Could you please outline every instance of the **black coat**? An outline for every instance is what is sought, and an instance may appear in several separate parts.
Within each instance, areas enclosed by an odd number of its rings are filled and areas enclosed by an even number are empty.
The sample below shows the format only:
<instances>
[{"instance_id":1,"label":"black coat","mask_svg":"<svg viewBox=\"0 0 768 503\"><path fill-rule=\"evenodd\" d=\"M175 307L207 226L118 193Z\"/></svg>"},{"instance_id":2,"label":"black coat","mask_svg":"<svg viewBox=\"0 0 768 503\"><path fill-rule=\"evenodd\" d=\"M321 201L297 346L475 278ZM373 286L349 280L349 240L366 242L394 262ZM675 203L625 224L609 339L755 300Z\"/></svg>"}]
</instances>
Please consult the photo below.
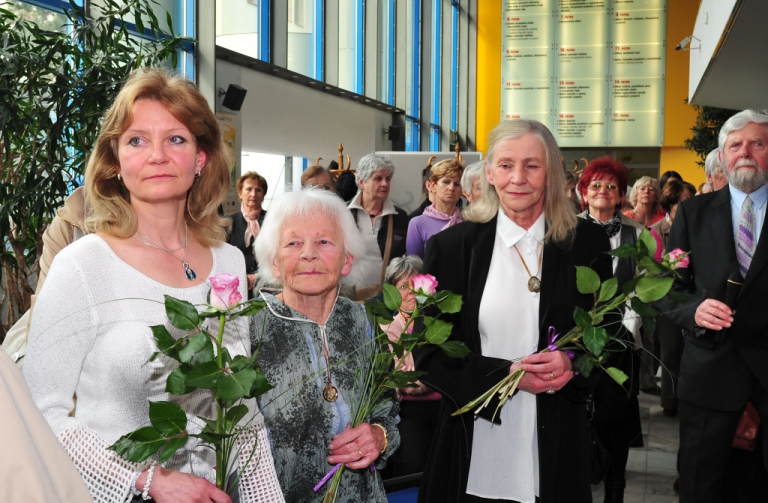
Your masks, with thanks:
<instances>
[{"instance_id":1,"label":"black coat","mask_svg":"<svg viewBox=\"0 0 768 503\"><path fill-rule=\"evenodd\" d=\"M511 361L482 356L478 320L480 304L491 261L496 231L496 218L487 223L465 222L438 233L428 241L423 272L433 274L439 282L439 290L447 289L462 296L464 304L460 312L446 318L454 324L451 339L463 341L472 352L463 359L449 358L441 350L427 347L416 353L417 368L428 373L421 380L443 395L440 417L429 460L423 476L419 499L423 503L458 503L464 501L469 469L473 429L472 412L453 418L450 414L496 384L508 373ZM585 399L596 378L577 376L559 392L552 395L542 394L537 395L541 503L569 502L591 502L588 426ZM551 242L546 244L543 251L539 349L546 347L548 327L553 326L562 334L574 326L573 315L575 305L590 310L593 302L592 296L578 294L576 287L576 265L592 266L604 280L611 276L610 256L600 253L609 250L607 234L595 224L579 219L573 245L568 250ZM479 415L489 420L498 401L494 401ZM510 329L514 331L514 320L510 320Z\"/></svg>"},{"instance_id":2,"label":"black coat","mask_svg":"<svg viewBox=\"0 0 768 503\"><path fill-rule=\"evenodd\" d=\"M679 205L667 243L667 251L677 248L690 252L690 267L678 270L682 276L673 284L676 291L693 294L693 299L685 304L664 303L662 311L682 329L685 339L677 394L679 399L698 406L723 411L733 411L743 408L755 385L759 384L764 390L768 390L768 312L765 305L768 298L768 229L764 226L748 272L733 307L736 312L732 326L725 331L724 341L716 342L717 331L706 330L698 337L694 328L694 317L697 306L707 297L725 302L727 280L730 274L739 272L736 255L732 221L730 186L719 191L690 198Z\"/></svg>"}]
</instances>

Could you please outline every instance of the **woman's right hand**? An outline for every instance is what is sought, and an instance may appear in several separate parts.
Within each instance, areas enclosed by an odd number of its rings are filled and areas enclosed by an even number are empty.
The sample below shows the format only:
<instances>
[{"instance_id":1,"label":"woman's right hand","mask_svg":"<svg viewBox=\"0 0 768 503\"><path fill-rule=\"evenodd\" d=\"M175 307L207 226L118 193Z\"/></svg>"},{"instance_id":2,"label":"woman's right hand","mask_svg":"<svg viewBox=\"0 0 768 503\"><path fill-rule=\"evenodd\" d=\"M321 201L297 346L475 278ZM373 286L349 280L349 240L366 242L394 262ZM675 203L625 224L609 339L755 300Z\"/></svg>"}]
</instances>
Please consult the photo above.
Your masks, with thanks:
<instances>
[{"instance_id":1,"label":"woman's right hand","mask_svg":"<svg viewBox=\"0 0 768 503\"><path fill-rule=\"evenodd\" d=\"M549 390L558 391L569 382L573 375L571 362L567 355L560 351L538 353L525 357L511 366L510 373L522 368L525 372L517 388L535 395Z\"/></svg>"},{"instance_id":2,"label":"woman's right hand","mask_svg":"<svg viewBox=\"0 0 768 503\"><path fill-rule=\"evenodd\" d=\"M209 481L194 475L185 473L156 466L153 475L150 485L149 495L158 503L231 503L230 497ZM135 487L143 489L147 476L146 469L137 480Z\"/></svg>"}]
</instances>

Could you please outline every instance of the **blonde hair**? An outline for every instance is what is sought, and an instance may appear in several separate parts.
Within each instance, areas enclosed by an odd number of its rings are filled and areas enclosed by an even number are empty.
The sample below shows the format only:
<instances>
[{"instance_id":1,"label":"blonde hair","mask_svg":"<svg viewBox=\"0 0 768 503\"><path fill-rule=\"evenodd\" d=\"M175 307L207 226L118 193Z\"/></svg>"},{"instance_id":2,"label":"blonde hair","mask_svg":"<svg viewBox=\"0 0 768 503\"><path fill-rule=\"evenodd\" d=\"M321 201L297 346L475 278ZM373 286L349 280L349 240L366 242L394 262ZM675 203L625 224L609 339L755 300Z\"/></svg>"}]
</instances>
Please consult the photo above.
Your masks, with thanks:
<instances>
[{"instance_id":1,"label":"blonde hair","mask_svg":"<svg viewBox=\"0 0 768 503\"><path fill-rule=\"evenodd\" d=\"M432 165L430 172L430 181L435 184L440 178L447 177L461 177L465 168L458 159L454 157L455 158L444 159Z\"/></svg>"},{"instance_id":2,"label":"blonde hair","mask_svg":"<svg viewBox=\"0 0 768 503\"><path fill-rule=\"evenodd\" d=\"M648 176L641 176L634 184L629 193L628 199L633 208L637 205L637 192L640 187L649 186L655 189L652 207L652 215L657 212L660 206L660 192L659 185L656 179Z\"/></svg>"},{"instance_id":3,"label":"blonde hair","mask_svg":"<svg viewBox=\"0 0 768 503\"><path fill-rule=\"evenodd\" d=\"M137 230L137 218L130 204L130 193L122 182L116 178L118 163L118 138L132 125L134 104L141 99L153 100L161 104L195 136L196 147L207 155L205 167L194 181L187 194L185 216L188 227L204 246L216 245L224 240L229 221L219 216L218 209L229 189L229 171L232 164L231 155L223 142L218 122L205 99L192 82L184 77L161 68L146 68L133 71L104 117L102 128L89 158L85 174L86 198L86 225L89 230L123 238L132 236Z\"/></svg>"},{"instance_id":4,"label":"blonde hair","mask_svg":"<svg viewBox=\"0 0 768 503\"><path fill-rule=\"evenodd\" d=\"M566 179L562 166L560 150L554 137L547 127L538 121L526 119L516 119L502 122L493 128L488 137L489 150L485 159L485 173L489 174L492 168L495 149L498 144L506 140L519 138L527 134L532 134L540 141L545 152L546 184L544 195L544 213L547 229L544 242L552 241L570 246L578 221L572 205L565 195ZM477 222L488 222L497 215L501 203L494 187L488 183L487 176L480 176L482 194L463 214L464 219Z\"/></svg>"}]
</instances>

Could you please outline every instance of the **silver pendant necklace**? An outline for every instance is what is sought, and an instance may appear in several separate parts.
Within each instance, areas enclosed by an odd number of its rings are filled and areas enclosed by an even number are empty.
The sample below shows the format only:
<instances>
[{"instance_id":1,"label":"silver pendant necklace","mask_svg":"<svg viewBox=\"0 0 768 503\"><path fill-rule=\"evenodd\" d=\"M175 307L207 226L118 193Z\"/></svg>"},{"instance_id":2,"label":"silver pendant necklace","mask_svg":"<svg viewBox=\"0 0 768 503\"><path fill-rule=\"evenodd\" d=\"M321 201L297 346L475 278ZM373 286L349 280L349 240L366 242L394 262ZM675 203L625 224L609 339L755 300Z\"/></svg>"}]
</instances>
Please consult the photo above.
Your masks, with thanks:
<instances>
[{"instance_id":1,"label":"silver pendant necklace","mask_svg":"<svg viewBox=\"0 0 768 503\"><path fill-rule=\"evenodd\" d=\"M171 250L157 243L144 234L137 230L133 237L143 244L166 252L175 258L181 261L184 272L188 280L192 281L196 279L196 274L187 261L188 245L188 228L185 221L185 238L183 244L178 248ZM184 249L184 255L183 259L176 256L174 252L181 250Z\"/></svg>"}]
</instances>

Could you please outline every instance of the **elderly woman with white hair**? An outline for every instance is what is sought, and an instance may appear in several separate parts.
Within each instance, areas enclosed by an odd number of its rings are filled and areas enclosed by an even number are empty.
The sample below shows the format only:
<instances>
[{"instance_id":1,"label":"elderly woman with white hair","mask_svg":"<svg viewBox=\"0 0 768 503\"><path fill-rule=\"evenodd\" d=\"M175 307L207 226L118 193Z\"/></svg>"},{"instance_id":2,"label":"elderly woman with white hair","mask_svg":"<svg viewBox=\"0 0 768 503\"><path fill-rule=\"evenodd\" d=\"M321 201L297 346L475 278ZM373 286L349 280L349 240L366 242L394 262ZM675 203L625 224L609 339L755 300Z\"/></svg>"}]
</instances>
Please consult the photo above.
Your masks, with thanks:
<instances>
[{"instance_id":1,"label":"elderly woman with white hair","mask_svg":"<svg viewBox=\"0 0 768 503\"><path fill-rule=\"evenodd\" d=\"M465 342L471 353L459 360L425 347L415 354L416 368L427 372L420 380L443 396L438 427L419 492L419 502L452 503L503 501L554 503L591 502L588 419L584 401L593 382L575 373L568 355L563 351L539 352L549 345L548 332L565 333L574 326L572 315L577 306L588 311L594 302L592 296L578 293L575 266L590 266L604 279L611 277L608 236L597 225L576 217L565 195L565 177L560 160L561 153L551 132L538 121L520 119L503 122L490 131L482 197L464 214L468 220L434 235L428 242L423 271L435 276L441 288L463 296L463 309L447 318L453 326L449 340ZM498 397L477 414L450 415L519 368L526 371L515 394L492 420Z\"/></svg>"},{"instance_id":2,"label":"elderly woman with white hair","mask_svg":"<svg viewBox=\"0 0 768 503\"><path fill-rule=\"evenodd\" d=\"M481 178L484 177L484 161L478 161L471 164L464 169L461 179L462 192L468 203L471 204L475 202L481 196L482 192Z\"/></svg>"},{"instance_id":3,"label":"elderly woman with white hair","mask_svg":"<svg viewBox=\"0 0 768 503\"><path fill-rule=\"evenodd\" d=\"M393 258L403 256L406 252L406 242L409 220L407 213L389 200L391 181L395 168L391 159L372 153L361 157L356 172L356 182L358 186L358 193L350 203L349 207L357 227L362 235L365 249L364 253L357 258L355 267L348 280L356 287L356 300L366 300L377 295L380 291L384 278L386 267Z\"/></svg>"},{"instance_id":4,"label":"elderly woman with white hair","mask_svg":"<svg viewBox=\"0 0 768 503\"><path fill-rule=\"evenodd\" d=\"M394 397L358 427L349 428L363 381L361 370L378 347L373 335L373 329L363 306L338 295L340 278L350 272L353 263L366 249L345 202L326 190L309 189L282 195L272 201L269 212L255 245L260 275L267 283L281 285L279 290L260 289L259 295L267 307L251 320L251 344L265 377L275 387L258 399L265 417L279 480L287 502L320 502L325 490L314 493L313 488L337 463L345 463L348 469L338 490L339 501L387 502L379 474L367 467L382 468L400 443L397 427L397 405Z\"/></svg>"}]
</instances>

